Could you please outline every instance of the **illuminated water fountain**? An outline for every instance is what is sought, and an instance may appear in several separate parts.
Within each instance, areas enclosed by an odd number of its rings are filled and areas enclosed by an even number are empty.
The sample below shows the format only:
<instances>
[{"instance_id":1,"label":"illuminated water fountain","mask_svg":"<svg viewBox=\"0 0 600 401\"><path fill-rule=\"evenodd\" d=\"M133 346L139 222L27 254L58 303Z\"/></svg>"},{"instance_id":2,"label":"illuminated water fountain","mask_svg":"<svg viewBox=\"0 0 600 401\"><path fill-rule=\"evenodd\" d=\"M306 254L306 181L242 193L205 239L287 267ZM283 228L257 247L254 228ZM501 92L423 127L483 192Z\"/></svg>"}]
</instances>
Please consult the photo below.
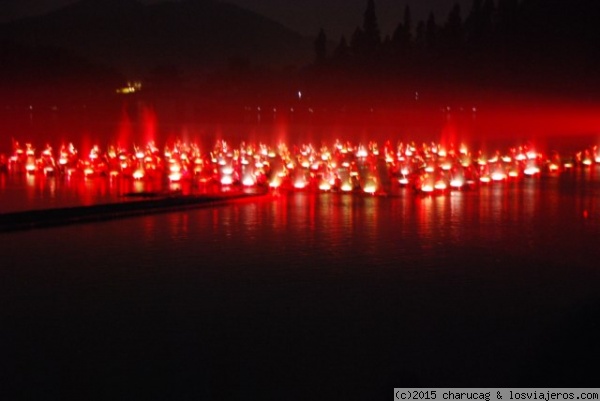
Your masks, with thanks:
<instances>
[{"instance_id":1,"label":"illuminated water fountain","mask_svg":"<svg viewBox=\"0 0 600 401\"><path fill-rule=\"evenodd\" d=\"M33 176L121 177L138 181L163 178L169 182L176 183L183 181L207 184L212 183L225 187L269 187L277 190L336 192L361 192L373 195L387 193L395 187L407 187L423 193L444 193L514 180L567 171L573 168L592 168L600 163L600 155L596 146L566 156L554 151L547 157L530 146L520 146L487 154L481 150L471 151L463 144L458 147L451 145L444 147L436 143L418 145L414 142L400 142L394 147L389 140L382 148L372 140L367 145L336 141L330 146L323 144L320 148L308 143L293 147L281 142L276 148L263 143L255 145L243 142L236 148L225 141L221 140L204 153L197 144L178 141L165 145L162 155L154 142L128 149L118 145L109 145L105 152L96 144L82 158L72 143L61 145L55 157L51 144L47 144L39 154L31 143L27 143L24 148L14 141L12 155L0 157L0 171L11 174L23 173Z\"/></svg>"}]
</instances>

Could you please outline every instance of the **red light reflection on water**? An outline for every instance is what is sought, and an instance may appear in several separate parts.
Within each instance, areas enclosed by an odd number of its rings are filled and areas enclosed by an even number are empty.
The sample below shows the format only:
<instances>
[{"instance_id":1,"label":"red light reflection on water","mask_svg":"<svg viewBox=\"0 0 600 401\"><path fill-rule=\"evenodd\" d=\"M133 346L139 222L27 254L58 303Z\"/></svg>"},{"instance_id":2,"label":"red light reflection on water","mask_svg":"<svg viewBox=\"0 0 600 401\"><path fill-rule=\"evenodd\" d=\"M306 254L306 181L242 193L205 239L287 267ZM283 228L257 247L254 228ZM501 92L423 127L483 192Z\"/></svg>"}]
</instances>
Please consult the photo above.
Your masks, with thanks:
<instances>
[{"instance_id":1,"label":"red light reflection on water","mask_svg":"<svg viewBox=\"0 0 600 401\"><path fill-rule=\"evenodd\" d=\"M235 254L240 248L258 255L264 252L298 256L283 260L273 269L331 269L329 274L346 275L356 266L364 266L363 275L372 265L379 269L402 269L408 266L420 269L440 268L459 252L473 252L464 258L481 259L481 269L489 268L537 249L540 260L559 257L567 263L571 255L560 253L571 248L578 249L587 245L557 243L565 238L564 229L591 234L597 233L599 220L596 194L600 195L597 181L591 183L577 173L562 177L555 176L544 180L530 179L511 182L493 182L477 191L461 191L438 195L424 195L402 188L397 194L388 196L340 193L288 192L273 193L263 198L233 202L224 207L186 211L147 218L155 220L144 236L152 239L161 232L168 233L171 239L182 240L198 237L210 244L211 255L202 255L204 263L217 266L224 252L239 262L239 270L245 269L248 254ZM496 247L506 248L507 259L502 253L489 254L484 250ZM335 262L347 259L348 248L353 252L353 264ZM254 255L251 260L260 260Z\"/></svg>"},{"instance_id":2,"label":"red light reflection on water","mask_svg":"<svg viewBox=\"0 0 600 401\"><path fill-rule=\"evenodd\" d=\"M39 209L94 205L103 203L124 202L141 199L134 194L155 193L161 193L165 191L176 191L182 195L197 194L212 194L220 192L220 187L216 188L210 185L195 185L189 182L166 184L161 179L147 180L134 180L117 177L105 177L51 176L24 174L8 174L0 173L0 213Z\"/></svg>"}]
</instances>

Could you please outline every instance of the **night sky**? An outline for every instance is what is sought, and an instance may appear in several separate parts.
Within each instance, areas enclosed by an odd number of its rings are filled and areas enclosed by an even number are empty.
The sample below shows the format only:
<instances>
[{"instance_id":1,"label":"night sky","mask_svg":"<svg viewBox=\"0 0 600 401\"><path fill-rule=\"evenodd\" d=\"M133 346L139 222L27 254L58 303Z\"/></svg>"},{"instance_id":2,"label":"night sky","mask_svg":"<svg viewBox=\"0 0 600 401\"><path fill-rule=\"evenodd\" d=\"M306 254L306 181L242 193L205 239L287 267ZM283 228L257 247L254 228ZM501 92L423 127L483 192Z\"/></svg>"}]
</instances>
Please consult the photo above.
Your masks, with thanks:
<instances>
[{"instance_id":1,"label":"night sky","mask_svg":"<svg viewBox=\"0 0 600 401\"><path fill-rule=\"evenodd\" d=\"M276 20L300 33L311 36L315 36L321 26L325 29L330 40L337 41L343 33L349 39L355 27L362 23L362 15L368 0L293 0L228 0L234 3ZM467 14L471 4L471 0L375 0L377 14L382 34L391 34L398 23L403 17L404 8L407 4L411 7L414 26L419 19L425 19L431 10L435 11L438 22L444 21L453 4L457 1L461 4L463 19ZM3 0L0 9L0 21L4 21L30 15L42 13L75 1L71 0ZM146 3L153 3L161 0L141 0Z\"/></svg>"},{"instance_id":2,"label":"night sky","mask_svg":"<svg viewBox=\"0 0 600 401\"><path fill-rule=\"evenodd\" d=\"M348 40L356 27L362 23L362 16L368 0L312 0L294 1L272 0L229 0L231 2L256 11L277 20L299 32L308 35L315 35L322 26L330 39L337 41L343 33ZM457 0L375 0L376 11L382 35L392 34L398 23L403 19L404 9L407 4L410 6L413 19L413 30L418 20L425 19L430 11L434 11L439 23L445 20L451 8ZM461 5L463 17L467 14L471 4L472 0L458 0Z\"/></svg>"}]
</instances>

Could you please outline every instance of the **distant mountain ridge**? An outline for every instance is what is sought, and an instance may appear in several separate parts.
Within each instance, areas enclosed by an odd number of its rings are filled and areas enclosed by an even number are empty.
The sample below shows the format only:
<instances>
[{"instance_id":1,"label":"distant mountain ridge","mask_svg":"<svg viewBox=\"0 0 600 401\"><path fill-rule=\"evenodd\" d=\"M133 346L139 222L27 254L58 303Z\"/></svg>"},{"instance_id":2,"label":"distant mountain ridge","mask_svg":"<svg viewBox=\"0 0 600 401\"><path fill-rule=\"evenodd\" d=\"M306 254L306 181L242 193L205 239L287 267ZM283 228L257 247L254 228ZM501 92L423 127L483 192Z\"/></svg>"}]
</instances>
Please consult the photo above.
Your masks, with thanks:
<instances>
[{"instance_id":1,"label":"distant mountain ridge","mask_svg":"<svg viewBox=\"0 0 600 401\"><path fill-rule=\"evenodd\" d=\"M196 72L209 71L227 66L232 60L244 60L247 64L281 67L294 65L298 67L310 62L312 54L312 40L290 30L276 22L229 3L207 0L199 1L167 2L145 5L135 0L82 0L45 15L27 18L0 25L0 41L33 47L46 46L61 48L82 56L95 63L116 69L127 75L145 74L157 68L167 66L185 72Z\"/></svg>"}]
</instances>

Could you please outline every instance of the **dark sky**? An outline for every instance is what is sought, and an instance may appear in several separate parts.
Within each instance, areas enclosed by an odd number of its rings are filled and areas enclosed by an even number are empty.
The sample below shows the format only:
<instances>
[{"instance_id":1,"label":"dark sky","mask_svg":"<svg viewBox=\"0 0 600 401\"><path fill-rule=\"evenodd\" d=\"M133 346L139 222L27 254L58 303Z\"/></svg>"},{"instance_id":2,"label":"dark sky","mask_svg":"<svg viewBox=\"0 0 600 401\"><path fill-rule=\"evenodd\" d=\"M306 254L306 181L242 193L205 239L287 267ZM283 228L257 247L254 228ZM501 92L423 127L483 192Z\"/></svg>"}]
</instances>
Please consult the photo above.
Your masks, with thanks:
<instances>
[{"instance_id":1,"label":"dark sky","mask_svg":"<svg viewBox=\"0 0 600 401\"><path fill-rule=\"evenodd\" d=\"M337 41L343 33L349 38L356 26L361 24L363 13L368 0L227 0L278 21L300 33L311 36L315 36L321 26L325 29L330 40ZM430 10L434 10L439 22L445 21L447 15L453 4L457 1L462 5L463 17L468 13L472 0L375 0L376 10L382 34L391 34L398 23L402 19L404 7L408 4L411 8L415 26L417 20L426 18ZM43 13L63 5L74 2L76 0L0 0L0 20L4 21L28 15ZM158 2L162 0L140 0L146 3Z\"/></svg>"},{"instance_id":2,"label":"dark sky","mask_svg":"<svg viewBox=\"0 0 600 401\"><path fill-rule=\"evenodd\" d=\"M362 17L368 0L298 0L294 1L274 0L228 0L231 2L259 12L279 21L300 33L315 36L320 27L324 28L329 38L336 41L340 38L341 34L345 34L348 40L355 28L362 23ZM453 5L457 2L461 5L463 17L468 13L473 0L375 0L376 12L382 34L391 34L399 22L403 19L404 9L407 4L411 7L414 26L418 20L426 18L430 11L434 11L438 22L444 21Z\"/></svg>"}]
</instances>

